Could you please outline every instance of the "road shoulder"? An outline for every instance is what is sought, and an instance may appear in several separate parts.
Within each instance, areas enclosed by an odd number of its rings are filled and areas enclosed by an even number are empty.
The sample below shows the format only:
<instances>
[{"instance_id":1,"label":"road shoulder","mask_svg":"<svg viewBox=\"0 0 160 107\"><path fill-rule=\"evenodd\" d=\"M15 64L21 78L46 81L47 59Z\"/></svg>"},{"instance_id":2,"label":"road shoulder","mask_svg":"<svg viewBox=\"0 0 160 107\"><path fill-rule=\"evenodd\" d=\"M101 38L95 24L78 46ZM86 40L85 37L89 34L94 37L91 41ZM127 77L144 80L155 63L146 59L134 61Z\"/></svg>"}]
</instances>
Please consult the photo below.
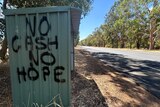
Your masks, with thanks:
<instances>
[{"instance_id":1,"label":"road shoulder","mask_svg":"<svg viewBox=\"0 0 160 107\"><path fill-rule=\"evenodd\" d=\"M77 66L79 64L79 60L86 60L85 63L85 70L87 67L87 71L85 73L91 76L91 77L94 81L97 84L98 88L105 99L105 100L109 107L125 107L132 106L136 107L140 106L145 107L159 107L159 104L160 100L151 94L147 91L141 86L131 77L127 75L125 75L119 72L117 72L110 67L108 66L106 66L101 62L95 58L94 58L87 52L78 48L76 50L79 55L80 53L81 59L78 60L76 59ZM82 69L83 71L83 69L82 65L80 69Z\"/></svg>"}]
</instances>

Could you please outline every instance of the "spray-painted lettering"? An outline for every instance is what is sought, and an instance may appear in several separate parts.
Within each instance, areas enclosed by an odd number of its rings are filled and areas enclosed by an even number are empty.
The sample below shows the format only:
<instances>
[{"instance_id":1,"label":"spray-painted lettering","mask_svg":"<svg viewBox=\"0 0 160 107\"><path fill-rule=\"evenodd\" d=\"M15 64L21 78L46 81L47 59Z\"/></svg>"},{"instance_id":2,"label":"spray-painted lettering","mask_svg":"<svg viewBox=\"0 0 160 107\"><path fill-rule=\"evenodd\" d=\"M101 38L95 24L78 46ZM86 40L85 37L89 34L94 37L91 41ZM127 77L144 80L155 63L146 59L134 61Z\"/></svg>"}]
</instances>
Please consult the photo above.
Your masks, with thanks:
<instances>
[{"instance_id":1,"label":"spray-painted lettering","mask_svg":"<svg viewBox=\"0 0 160 107\"><path fill-rule=\"evenodd\" d=\"M64 83L66 81L62 76L65 69L64 67L56 64L56 58L54 54L51 50L52 49L58 50L58 37L57 35L53 35L50 37L49 38L49 34L51 30L51 25L49 21L46 16L44 16L38 20L35 15L31 18L33 19L26 17L25 21L26 23L26 33L23 35L14 35L12 39L12 49L17 55L20 51L21 53L22 48L21 43L24 43L24 46L23 51L24 49L26 53L27 51L28 56L27 56L29 61L28 64L29 65L28 67L24 66L17 66L17 72L18 82L20 83L25 82L29 80L31 81L35 81L39 79L40 75L43 75L43 81L47 81L47 80L51 75L52 70L54 72L54 76L53 77L55 81L56 82L60 83ZM21 36L25 36L23 39L19 37ZM45 24L45 30L44 27L43 27Z\"/></svg>"}]
</instances>

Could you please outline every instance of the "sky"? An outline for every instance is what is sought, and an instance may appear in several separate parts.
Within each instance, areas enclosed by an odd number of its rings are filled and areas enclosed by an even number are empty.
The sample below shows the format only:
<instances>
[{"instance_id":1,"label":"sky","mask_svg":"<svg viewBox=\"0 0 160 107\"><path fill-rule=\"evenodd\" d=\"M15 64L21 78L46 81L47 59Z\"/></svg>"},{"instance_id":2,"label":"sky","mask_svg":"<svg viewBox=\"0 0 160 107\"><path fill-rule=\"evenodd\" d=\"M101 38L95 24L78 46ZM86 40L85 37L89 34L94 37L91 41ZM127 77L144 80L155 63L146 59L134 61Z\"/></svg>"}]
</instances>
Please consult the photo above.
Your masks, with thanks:
<instances>
[{"instance_id":1,"label":"sky","mask_svg":"<svg viewBox=\"0 0 160 107\"><path fill-rule=\"evenodd\" d=\"M80 35L80 40L82 40L86 38L89 34L93 34L91 33L96 29L94 28L100 27L100 25L104 23L105 19L105 15L109 12L110 9L113 5L116 0L94 0L93 4L92 5L92 9L88 15L83 19L81 20L80 29L79 27Z\"/></svg>"}]
</instances>

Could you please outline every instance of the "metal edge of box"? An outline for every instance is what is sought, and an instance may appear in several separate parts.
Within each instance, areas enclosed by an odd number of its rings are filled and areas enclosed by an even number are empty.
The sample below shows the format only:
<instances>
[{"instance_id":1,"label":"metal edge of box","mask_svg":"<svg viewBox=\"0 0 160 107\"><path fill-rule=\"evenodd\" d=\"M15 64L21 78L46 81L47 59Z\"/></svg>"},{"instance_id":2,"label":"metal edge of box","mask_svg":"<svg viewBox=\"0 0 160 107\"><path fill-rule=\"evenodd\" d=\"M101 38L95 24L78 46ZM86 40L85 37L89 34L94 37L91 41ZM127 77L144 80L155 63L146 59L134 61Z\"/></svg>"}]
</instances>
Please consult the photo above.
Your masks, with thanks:
<instances>
[{"instance_id":1,"label":"metal edge of box","mask_svg":"<svg viewBox=\"0 0 160 107\"><path fill-rule=\"evenodd\" d=\"M25 8L11 9L5 9L3 13L4 13L4 15L8 16L9 15L13 15L18 14L16 15L24 14L28 14L41 13L56 12L70 11L71 10L82 11L79 9L74 7L66 6L50 6L46 7L42 7L30 8Z\"/></svg>"}]
</instances>

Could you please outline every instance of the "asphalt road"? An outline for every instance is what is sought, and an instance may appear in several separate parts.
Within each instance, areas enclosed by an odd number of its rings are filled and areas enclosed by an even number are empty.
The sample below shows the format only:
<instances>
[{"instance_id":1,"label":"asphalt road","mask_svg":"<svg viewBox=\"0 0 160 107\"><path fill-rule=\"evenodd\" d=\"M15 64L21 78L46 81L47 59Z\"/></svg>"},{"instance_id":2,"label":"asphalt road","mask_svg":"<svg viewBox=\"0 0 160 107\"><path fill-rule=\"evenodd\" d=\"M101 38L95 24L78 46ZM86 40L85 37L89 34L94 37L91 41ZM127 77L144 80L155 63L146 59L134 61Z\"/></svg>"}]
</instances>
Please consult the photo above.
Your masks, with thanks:
<instances>
[{"instance_id":1,"label":"asphalt road","mask_svg":"<svg viewBox=\"0 0 160 107\"><path fill-rule=\"evenodd\" d=\"M145 87L150 93L159 98L160 98L160 51L155 51L139 50L121 49L103 48L92 47L82 46L81 48L85 50L90 52L93 56L99 59L105 64L110 66L118 71L118 72L123 73L129 75L136 81Z\"/></svg>"}]
</instances>

